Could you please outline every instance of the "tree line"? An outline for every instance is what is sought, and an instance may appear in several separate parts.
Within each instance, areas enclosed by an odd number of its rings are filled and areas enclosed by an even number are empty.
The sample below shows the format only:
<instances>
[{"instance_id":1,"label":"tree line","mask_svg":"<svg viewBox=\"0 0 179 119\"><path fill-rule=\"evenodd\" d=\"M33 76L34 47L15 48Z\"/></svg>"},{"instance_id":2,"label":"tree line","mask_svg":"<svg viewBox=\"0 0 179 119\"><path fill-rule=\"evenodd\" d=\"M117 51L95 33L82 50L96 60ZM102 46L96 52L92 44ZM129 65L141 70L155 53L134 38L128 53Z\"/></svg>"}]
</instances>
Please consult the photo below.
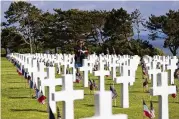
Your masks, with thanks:
<instances>
[{"instance_id":1,"label":"tree line","mask_svg":"<svg viewBox=\"0 0 179 119\"><path fill-rule=\"evenodd\" d=\"M9 48L11 51L16 52L25 53L29 52L34 53L41 53L48 49L49 50L53 51L53 53L72 53L78 39L85 39L86 44L90 52L102 53L106 53L106 49L108 48L110 53L122 54L137 55L141 56L146 55L154 56L152 55L164 55L163 51L157 48L155 48L147 41L140 39L140 32L144 30L150 31L149 35L149 39L155 40L160 38L165 41L163 45L164 47L169 49L173 55L177 55L177 50L179 46L179 11L170 10L164 15L159 16L151 15L147 21L142 16L139 10L137 9L131 13L129 13L122 8L118 9L113 9L109 11L103 10L90 10L92 11L73 9L67 10L65 11L61 9L53 9L53 14L47 11L43 11L30 3L21 1L18 2L12 2L7 10L4 14L7 21L1 23L2 30L1 31L1 47L5 49ZM138 36L134 40L134 35ZM134 30L138 32L135 35ZM140 29L142 25L144 29Z\"/></svg>"}]
</instances>

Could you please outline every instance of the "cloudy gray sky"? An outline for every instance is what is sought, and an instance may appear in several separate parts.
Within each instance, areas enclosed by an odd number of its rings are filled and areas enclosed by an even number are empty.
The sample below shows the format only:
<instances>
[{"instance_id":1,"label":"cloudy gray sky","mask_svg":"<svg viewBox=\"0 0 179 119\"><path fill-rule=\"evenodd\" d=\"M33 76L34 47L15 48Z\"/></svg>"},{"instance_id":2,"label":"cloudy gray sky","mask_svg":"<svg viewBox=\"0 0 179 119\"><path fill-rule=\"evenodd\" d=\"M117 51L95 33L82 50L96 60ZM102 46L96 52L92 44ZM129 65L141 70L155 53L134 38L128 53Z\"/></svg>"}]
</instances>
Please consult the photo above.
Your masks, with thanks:
<instances>
[{"instance_id":1,"label":"cloudy gray sky","mask_svg":"<svg viewBox=\"0 0 179 119\"><path fill-rule=\"evenodd\" d=\"M150 2L140 1L137 2L133 1L45 1L39 0L41 1L30 1L30 3L31 3L44 11L48 11L53 12L53 8L60 8L63 10L73 9L88 10L95 10L93 9L100 10L110 10L114 8L117 9L122 7L130 13L136 9L139 9L141 12L143 17L147 19L151 14L158 15L162 15L169 11L169 9L176 10L178 10L179 8L179 1L148 1ZM9 1L2 1L1 4L1 21L5 21L4 14L4 13L8 8L11 2ZM140 35L145 35L148 33L144 32ZM152 45L154 43L153 41ZM160 42L162 43L161 40Z\"/></svg>"}]
</instances>

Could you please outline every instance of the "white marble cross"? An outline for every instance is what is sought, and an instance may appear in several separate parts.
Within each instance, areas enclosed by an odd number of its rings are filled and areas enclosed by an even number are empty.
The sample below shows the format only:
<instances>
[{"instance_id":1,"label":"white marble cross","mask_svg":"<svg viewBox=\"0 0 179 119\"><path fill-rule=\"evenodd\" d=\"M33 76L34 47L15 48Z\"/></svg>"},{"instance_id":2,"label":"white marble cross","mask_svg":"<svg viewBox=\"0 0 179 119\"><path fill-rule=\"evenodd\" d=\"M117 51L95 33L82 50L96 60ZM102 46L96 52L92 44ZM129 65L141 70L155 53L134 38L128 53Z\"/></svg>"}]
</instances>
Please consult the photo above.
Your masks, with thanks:
<instances>
[{"instance_id":1,"label":"white marble cross","mask_svg":"<svg viewBox=\"0 0 179 119\"><path fill-rule=\"evenodd\" d=\"M176 64L178 62L172 59L171 59L169 60L170 64L171 65L167 66L167 70L169 70L169 78L170 84L174 84L174 73L177 68L178 68Z\"/></svg>"},{"instance_id":2,"label":"white marble cross","mask_svg":"<svg viewBox=\"0 0 179 119\"><path fill-rule=\"evenodd\" d=\"M164 59L160 61L161 67L161 71L164 72L165 72L166 68L165 65L166 67L166 63L165 59Z\"/></svg>"},{"instance_id":3,"label":"white marble cross","mask_svg":"<svg viewBox=\"0 0 179 119\"><path fill-rule=\"evenodd\" d=\"M84 87L88 87L88 73L91 69L92 68L88 67L88 63L87 59L83 59L83 66L79 68L81 72L82 70L83 72L83 85Z\"/></svg>"},{"instance_id":4,"label":"white marble cross","mask_svg":"<svg viewBox=\"0 0 179 119\"><path fill-rule=\"evenodd\" d=\"M63 56L63 63L60 65L64 66L64 67L63 71L64 69L63 74L62 76L66 75L66 70L69 63L68 60L68 55L67 57L65 53Z\"/></svg>"},{"instance_id":5,"label":"white marble cross","mask_svg":"<svg viewBox=\"0 0 179 119\"><path fill-rule=\"evenodd\" d=\"M30 57L28 57L27 60L25 72L27 72L28 75L31 76L32 68L32 62L31 64L32 58Z\"/></svg>"},{"instance_id":6,"label":"white marble cross","mask_svg":"<svg viewBox=\"0 0 179 119\"><path fill-rule=\"evenodd\" d=\"M150 95L155 96L159 96L159 119L169 119L168 103L168 95L171 94L177 93L176 92L176 86L168 86L168 79L167 72L163 72L159 73L159 74L158 78L160 78L160 79L157 79L161 81L161 85L153 87L150 90ZM157 84L156 82L155 84Z\"/></svg>"},{"instance_id":7,"label":"white marble cross","mask_svg":"<svg viewBox=\"0 0 179 119\"><path fill-rule=\"evenodd\" d=\"M32 79L31 79L35 85L36 82L37 83L35 79L35 75L32 74L35 72L37 72L37 59L32 59L31 62L31 68L30 66L31 70L31 74L28 75L30 75Z\"/></svg>"},{"instance_id":8,"label":"white marble cross","mask_svg":"<svg viewBox=\"0 0 179 119\"><path fill-rule=\"evenodd\" d=\"M30 63L30 67L29 68L31 69L28 69L29 73L30 77L31 75L31 79L33 82L33 88L34 86L37 82L37 80L35 80L35 75L32 74L35 72L37 72L37 59L31 59Z\"/></svg>"},{"instance_id":9,"label":"white marble cross","mask_svg":"<svg viewBox=\"0 0 179 119\"><path fill-rule=\"evenodd\" d=\"M128 74L128 75L132 77L133 77L134 83L135 81L136 73L138 62L137 64L137 59L128 59L128 66L127 68L126 66L126 71L128 67Z\"/></svg>"},{"instance_id":10,"label":"white marble cross","mask_svg":"<svg viewBox=\"0 0 179 119\"><path fill-rule=\"evenodd\" d=\"M41 88L43 88L43 90L45 90L45 86L48 86L48 101L52 110L52 112L56 113L56 103L57 102L53 101L53 98L51 94L55 92L55 86L60 85L62 85L62 80L61 78L57 78L56 80L55 75L55 67L47 67L47 79L41 81ZM44 96L45 94L43 91Z\"/></svg>"},{"instance_id":11,"label":"white marble cross","mask_svg":"<svg viewBox=\"0 0 179 119\"><path fill-rule=\"evenodd\" d=\"M157 83L157 76L159 72L160 74L161 70L162 69L158 69L156 68L157 62L156 61L152 61L151 64L151 68L152 69L148 70L148 74L151 75L152 82L151 82L153 87L157 86L158 85L154 83ZM160 81L159 80L159 82L160 82Z\"/></svg>"},{"instance_id":12,"label":"white marble cross","mask_svg":"<svg viewBox=\"0 0 179 119\"><path fill-rule=\"evenodd\" d=\"M109 64L112 70L111 69L112 73L111 74L112 76L113 82L116 77L116 69L118 65L117 65L116 61L117 61L116 57L112 57L112 61L111 59L112 62Z\"/></svg>"},{"instance_id":13,"label":"white marble cross","mask_svg":"<svg viewBox=\"0 0 179 119\"><path fill-rule=\"evenodd\" d=\"M129 67L124 65L122 66L121 67L121 75L120 77L116 77L115 80L116 83L120 83L122 84L121 89L121 107L124 108L129 108L129 91L128 87L130 85L128 84L133 85L134 79L136 77L130 76L132 75L128 76L130 75L126 73L131 70L127 70L129 69L126 67Z\"/></svg>"},{"instance_id":14,"label":"white marble cross","mask_svg":"<svg viewBox=\"0 0 179 119\"><path fill-rule=\"evenodd\" d=\"M96 91L95 98L95 116L87 118L82 118L85 119L126 119L129 117L125 114L119 114L113 115L112 112L112 95L111 91L98 91L97 93Z\"/></svg>"},{"instance_id":15,"label":"white marble cross","mask_svg":"<svg viewBox=\"0 0 179 119\"><path fill-rule=\"evenodd\" d=\"M97 76L99 76L99 87L100 91L105 90L105 77L104 79L105 76L110 74L110 72L106 70L104 70L104 63L102 59L102 56L100 56L99 62L99 66L98 71L94 71L94 75Z\"/></svg>"},{"instance_id":16,"label":"white marble cross","mask_svg":"<svg viewBox=\"0 0 179 119\"><path fill-rule=\"evenodd\" d=\"M74 100L81 99L85 98L84 97L84 90L73 90L73 81L72 76L71 74L67 74L63 77L62 84L62 91L53 93L52 96L53 94L54 100L55 102L59 101L63 101L63 117L64 115L63 119L74 119Z\"/></svg>"},{"instance_id":17,"label":"white marble cross","mask_svg":"<svg viewBox=\"0 0 179 119\"><path fill-rule=\"evenodd\" d=\"M76 82L76 74L75 61L74 57L72 57L72 61L69 65L69 68L72 68L73 81L74 82Z\"/></svg>"},{"instance_id":18,"label":"white marble cross","mask_svg":"<svg viewBox=\"0 0 179 119\"><path fill-rule=\"evenodd\" d=\"M150 67L148 71L149 79L149 81L152 77L153 73L155 73L155 70L159 70L157 68L157 64L156 60L151 61L149 64L148 62L149 67ZM160 68L160 70L161 70L161 69Z\"/></svg>"},{"instance_id":19,"label":"white marble cross","mask_svg":"<svg viewBox=\"0 0 179 119\"><path fill-rule=\"evenodd\" d=\"M36 84L36 86L39 90L41 84L39 83L43 80L44 80L45 77L47 77L47 73L44 71L45 67L44 63L42 62L38 62L37 65L37 71L36 72L32 72L32 75L34 84ZM45 92L43 89L42 91L45 93Z\"/></svg>"},{"instance_id":20,"label":"white marble cross","mask_svg":"<svg viewBox=\"0 0 179 119\"><path fill-rule=\"evenodd\" d=\"M57 74L61 74L61 66L59 62L56 63L57 67L56 67L58 70Z\"/></svg>"},{"instance_id":21,"label":"white marble cross","mask_svg":"<svg viewBox=\"0 0 179 119\"><path fill-rule=\"evenodd\" d=\"M89 71L92 75L93 71L93 70L95 59L91 57L89 57L88 60L88 67L90 67L90 71Z\"/></svg>"}]
</instances>

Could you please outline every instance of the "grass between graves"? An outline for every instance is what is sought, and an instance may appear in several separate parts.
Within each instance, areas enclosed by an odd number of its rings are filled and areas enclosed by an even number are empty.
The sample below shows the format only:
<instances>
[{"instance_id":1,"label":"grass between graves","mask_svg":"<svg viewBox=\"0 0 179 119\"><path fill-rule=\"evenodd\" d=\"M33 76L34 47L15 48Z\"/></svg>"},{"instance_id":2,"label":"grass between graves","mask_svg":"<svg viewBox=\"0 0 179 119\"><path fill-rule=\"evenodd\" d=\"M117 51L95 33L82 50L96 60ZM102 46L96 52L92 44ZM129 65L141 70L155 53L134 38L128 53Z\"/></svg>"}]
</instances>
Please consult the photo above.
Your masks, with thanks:
<instances>
[{"instance_id":1,"label":"grass between graves","mask_svg":"<svg viewBox=\"0 0 179 119\"><path fill-rule=\"evenodd\" d=\"M2 66L1 71L1 82L2 90L1 88L2 99L1 97L2 103L2 119L47 119L48 117L47 108L47 104L43 105L38 103L36 99L32 99L30 95L34 94L34 90L30 89L25 79L17 74L16 69L9 61L2 57L1 62ZM136 73L136 81L134 85L129 87L130 106L128 109L124 109L120 107L120 84L115 84L115 87L117 91L119 96L117 98L117 107L114 106L114 101L113 104L113 111L112 109L113 114L118 114L122 113L128 115L128 119L143 119L143 106L142 99L144 99L149 108L150 104L150 98L149 93L145 93L143 92L142 83L141 67L139 67ZM75 90L79 89L83 90L84 89L85 94L83 100L78 100L74 102L74 107L75 119L77 119L85 117L89 117L93 116L95 111L94 104L94 96L93 94L89 95L89 88L83 88L82 86L82 82L79 83L81 84L74 84L74 88ZM170 119L178 119L179 117L179 99L173 99L170 95L169 97L169 113ZM158 97L156 96L157 97L152 97L154 107L156 115L156 119L158 118ZM105 86L106 90L109 90L110 83L114 82L108 77L105 82ZM62 114L62 102L58 102L57 104L60 109L60 113ZM96 83L98 83L97 77L90 75L90 78L96 80ZM61 90L61 86L57 86L56 89L57 91ZM178 86L179 86L179 81L175 81ZM105 104L106 108L109 106Z\"/></svg>"}]
</instances>

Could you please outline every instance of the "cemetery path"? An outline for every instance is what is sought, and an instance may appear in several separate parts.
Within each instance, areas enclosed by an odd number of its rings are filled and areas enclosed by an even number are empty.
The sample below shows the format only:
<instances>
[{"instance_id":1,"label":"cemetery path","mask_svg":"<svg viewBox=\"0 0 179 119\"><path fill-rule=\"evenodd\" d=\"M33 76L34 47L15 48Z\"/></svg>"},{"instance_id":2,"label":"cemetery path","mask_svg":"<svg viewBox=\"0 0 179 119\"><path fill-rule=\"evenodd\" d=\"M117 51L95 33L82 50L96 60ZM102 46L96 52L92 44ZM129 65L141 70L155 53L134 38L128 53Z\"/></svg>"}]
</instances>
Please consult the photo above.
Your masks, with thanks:
<instances>
[{"instance_id":1,"label":"cemetery path","mask_svg":"<svg viewBox=\"0 0 179 119\"><path fill-rule=\"evenodd\" d=\"M30 90L26 80L21 76L17 75L16 68L9 61L4 58L1 58L1 92L2 96L1 100L2 104L1 103L2 111L2 119L44 119L48 118L48 114L46 111L47 108L46 105L39 104L36 99L32 99L30 93L33 94L35 93L32 89ZM117 107L114 106L114 101L113 104L113 113L116 114L122 113L128 115L128 119L142 119L143 117L143 108L142 99L143 97L148 107L150 106L150 98L148 93L143 93L142 83L141 68L142 67L139 67L136 73L136 81L133 86L129 86L129 94L130 102L129 106L131 106L127 109L123 109L119 107L120 103L120 84L115 84L115 88L117 91L118 95L116 105L117 103ZM75 119L83 118L86 117L90 117L94 115L94 95L90 94L89 93L89 88L84 88L84 91L85 95L83 100L79 100L75 101L74 105L75 109ZM169 113L170 119L178 119L179 117L179 100L175 99L173 99L170 95L169 98ZM158 98L153 96L152 100L154 101L153 103L156 115L156 119L158 118ZM113 82L112 81L108 76L105 81L105 89L109 91L109 84ZM74 89L83 89L82 81L80 84L74 84ZM90 79L95 79L96 83L98 83L97 77L95 77L90 74ZM62 109L62 102L58 102L57 104L60 109L61 112ZM57 88L56 86L56 91L62 89L59 85ZM177 84L179 88L179 80Z\"/></svg>"}]
</instances>

